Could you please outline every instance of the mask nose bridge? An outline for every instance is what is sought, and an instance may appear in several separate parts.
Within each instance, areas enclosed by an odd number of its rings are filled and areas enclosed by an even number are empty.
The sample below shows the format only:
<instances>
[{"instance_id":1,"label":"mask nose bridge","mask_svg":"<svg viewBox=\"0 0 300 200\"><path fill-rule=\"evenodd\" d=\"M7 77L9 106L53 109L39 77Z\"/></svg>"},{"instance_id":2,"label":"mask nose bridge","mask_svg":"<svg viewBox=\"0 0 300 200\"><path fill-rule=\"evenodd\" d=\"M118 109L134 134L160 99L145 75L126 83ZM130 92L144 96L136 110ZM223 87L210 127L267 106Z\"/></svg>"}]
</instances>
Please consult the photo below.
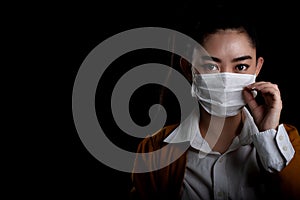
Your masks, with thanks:
<instances>
[{"instance_id":1,"label":"mask nose bridge","mask_svg":"<svg viewBox=\"0 0 300 200\"><path fill-rule=\"evenodd\" d=\"M236 80L232 80L233 77L231 76L234 75L234 72L226 71L225 72L218 74L221 76L218 76L218 80L215 81L219 81L223 89L226 89L231 86L233 81L238 81Z\"/></svg>"},{"instance_id":2,"label":"mask nose bridge","mask_svg":"<svg viewBox=\"0 0 300 200\"><path fill-rule=\"evenodd\" d=\"M220 67L220 73L234 73L234 72L230 64L231 63L222 63L222 65ZM229 77L223 74L221 77L221 81L222 81L224 87L226 86L229 81L228 79Z\"/></svg>"}]
</instances>

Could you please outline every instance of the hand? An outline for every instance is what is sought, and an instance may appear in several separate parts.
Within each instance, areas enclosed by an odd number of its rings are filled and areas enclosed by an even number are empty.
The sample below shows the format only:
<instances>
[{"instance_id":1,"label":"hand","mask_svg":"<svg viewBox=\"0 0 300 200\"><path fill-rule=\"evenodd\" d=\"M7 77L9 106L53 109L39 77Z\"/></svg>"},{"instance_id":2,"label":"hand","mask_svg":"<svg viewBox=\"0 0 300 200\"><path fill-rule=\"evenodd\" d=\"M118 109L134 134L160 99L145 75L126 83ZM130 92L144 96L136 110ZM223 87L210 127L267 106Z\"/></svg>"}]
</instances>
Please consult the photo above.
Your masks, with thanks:
<instances>
[{"instance_id":1,"label":"hand","mask_svg":"<svg viewBox=\"0 0 300 200\"><path fill-rule=\"evenodd\" d=\"M282 102L280 92L278 86L269 82L265 82L261 81L262 82L256 82L247 86L244 90L243 93L244 98L249 107L255 122L259 130L260 131L264 131L270 129L277 129L277 128L279 124L280 116L282 108ZM251 90L255 90L261 94L264 100L265 104L261 105L258 104L256 100L253 96L251 92Z\"/></svg>"}]
</instances>

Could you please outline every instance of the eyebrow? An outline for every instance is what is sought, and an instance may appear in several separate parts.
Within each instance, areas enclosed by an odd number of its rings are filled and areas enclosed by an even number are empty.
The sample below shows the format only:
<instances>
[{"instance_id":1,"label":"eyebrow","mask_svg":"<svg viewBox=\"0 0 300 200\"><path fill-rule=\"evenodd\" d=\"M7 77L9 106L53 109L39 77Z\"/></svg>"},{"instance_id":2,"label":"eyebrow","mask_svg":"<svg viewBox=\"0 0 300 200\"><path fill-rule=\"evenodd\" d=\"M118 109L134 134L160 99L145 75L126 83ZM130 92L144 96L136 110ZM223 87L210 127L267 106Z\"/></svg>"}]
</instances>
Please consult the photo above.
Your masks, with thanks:
<instances>
[{"instance_id":1,"label":"eyebrow","mask_svg":"<svg viewBox=\"0 0 300 200\"><path fill-rule=\"evenodd\" d=\"M252 59L252 57L248 55L244 55L246 56L243 56L232 59L232 62L236 62L243 61L248 59ZM209 60L207 61L211 60L215 62L220 62L222 61L218 58L211 56L202 56L203 61L204 60Z\"/></svg>"},{"instance_id":2,"label":"eyebrow","mask_svg":"<svg viewBox=\"0 0 300 200\"><path fill-rule=\"evenodd\" d=\"M252 57L248 55L239 57L233 59L232 62L234 62L243 61L248 59L252 59Z\"/></svg>"}]
</instances>

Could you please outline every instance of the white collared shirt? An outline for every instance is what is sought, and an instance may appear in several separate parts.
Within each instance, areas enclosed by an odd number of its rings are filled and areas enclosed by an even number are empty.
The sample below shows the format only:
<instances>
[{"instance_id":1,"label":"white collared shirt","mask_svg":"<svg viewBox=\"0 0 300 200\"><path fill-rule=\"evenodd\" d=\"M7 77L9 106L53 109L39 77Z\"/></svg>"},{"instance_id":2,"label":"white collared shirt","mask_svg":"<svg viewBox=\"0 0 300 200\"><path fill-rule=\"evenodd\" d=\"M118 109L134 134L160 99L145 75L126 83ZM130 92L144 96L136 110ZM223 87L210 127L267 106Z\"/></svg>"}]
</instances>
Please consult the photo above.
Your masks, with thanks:
<instances>
[{"instance_id":1,"label":"white collared shirt","mask_svg":"<svg viewBox=\"0 0 300 200\"><path fill-rule=\"evenodd\" d=\"M229 148L225 153L221 154L212 150L204 138L202 138L199 128L199 119L200 115L198 109L194 110L164 141L168 143L176 143L189 141L191 146L188 151L187 156L187 162L183 185L183 190L182 199L255 199L260 198L265 194L265 190L263 182L261 178L261 170L257 155L258 152L263 167L269 172L280 171L290 162L295 152L293 148L283 124L279 125L278 131L272 129L263 132L259 132L248 110L244 107L245 121L241 133L235 137Z\"/></svg>"}]
</instances>

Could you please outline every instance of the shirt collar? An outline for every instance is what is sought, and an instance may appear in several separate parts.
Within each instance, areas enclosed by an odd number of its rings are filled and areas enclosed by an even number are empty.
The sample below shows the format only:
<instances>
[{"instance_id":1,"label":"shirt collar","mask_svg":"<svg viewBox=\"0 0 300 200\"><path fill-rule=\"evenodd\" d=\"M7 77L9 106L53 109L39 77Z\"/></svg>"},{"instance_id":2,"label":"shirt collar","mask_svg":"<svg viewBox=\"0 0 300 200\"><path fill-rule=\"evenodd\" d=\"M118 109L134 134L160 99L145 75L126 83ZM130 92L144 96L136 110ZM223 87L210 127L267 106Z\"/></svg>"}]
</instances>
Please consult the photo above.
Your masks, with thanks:
<instances>
[{"instance_id":1,"label":"shirt collar","mask_svg":"<svg viewBox=\"0 0 300 200\"><path fill-rule=\"evenodd\" d=\"M198 123L199 125L199 111L198 109L194 109L188 117L175 129L173 131L164 141L164 142L171 143L177 143L191 141L193 140L196 134L200 134L199 128Z\"/></svg>"},{"instance_id":2,"label":"shirt collar","mask_svg":"<svg viewBox=\"0 0 300 200\"><path fill-rule=\"evenodd\" d=\"M200 116L199 109L194 109L188 117L164 140L164 142L171 143L176 143L185 142L189 141L192 147L205 153L209 153L212 151L207 142L203 138L200 133L199 126L199 120ZM244 125L241 132L234 140L232 144L229 148L229 150L236 149L238 146L245 145L252 143L251 135L258 132L258 130L251 115L245 106L243 110L245 117Z\"/></svg>"}]
</instances>

